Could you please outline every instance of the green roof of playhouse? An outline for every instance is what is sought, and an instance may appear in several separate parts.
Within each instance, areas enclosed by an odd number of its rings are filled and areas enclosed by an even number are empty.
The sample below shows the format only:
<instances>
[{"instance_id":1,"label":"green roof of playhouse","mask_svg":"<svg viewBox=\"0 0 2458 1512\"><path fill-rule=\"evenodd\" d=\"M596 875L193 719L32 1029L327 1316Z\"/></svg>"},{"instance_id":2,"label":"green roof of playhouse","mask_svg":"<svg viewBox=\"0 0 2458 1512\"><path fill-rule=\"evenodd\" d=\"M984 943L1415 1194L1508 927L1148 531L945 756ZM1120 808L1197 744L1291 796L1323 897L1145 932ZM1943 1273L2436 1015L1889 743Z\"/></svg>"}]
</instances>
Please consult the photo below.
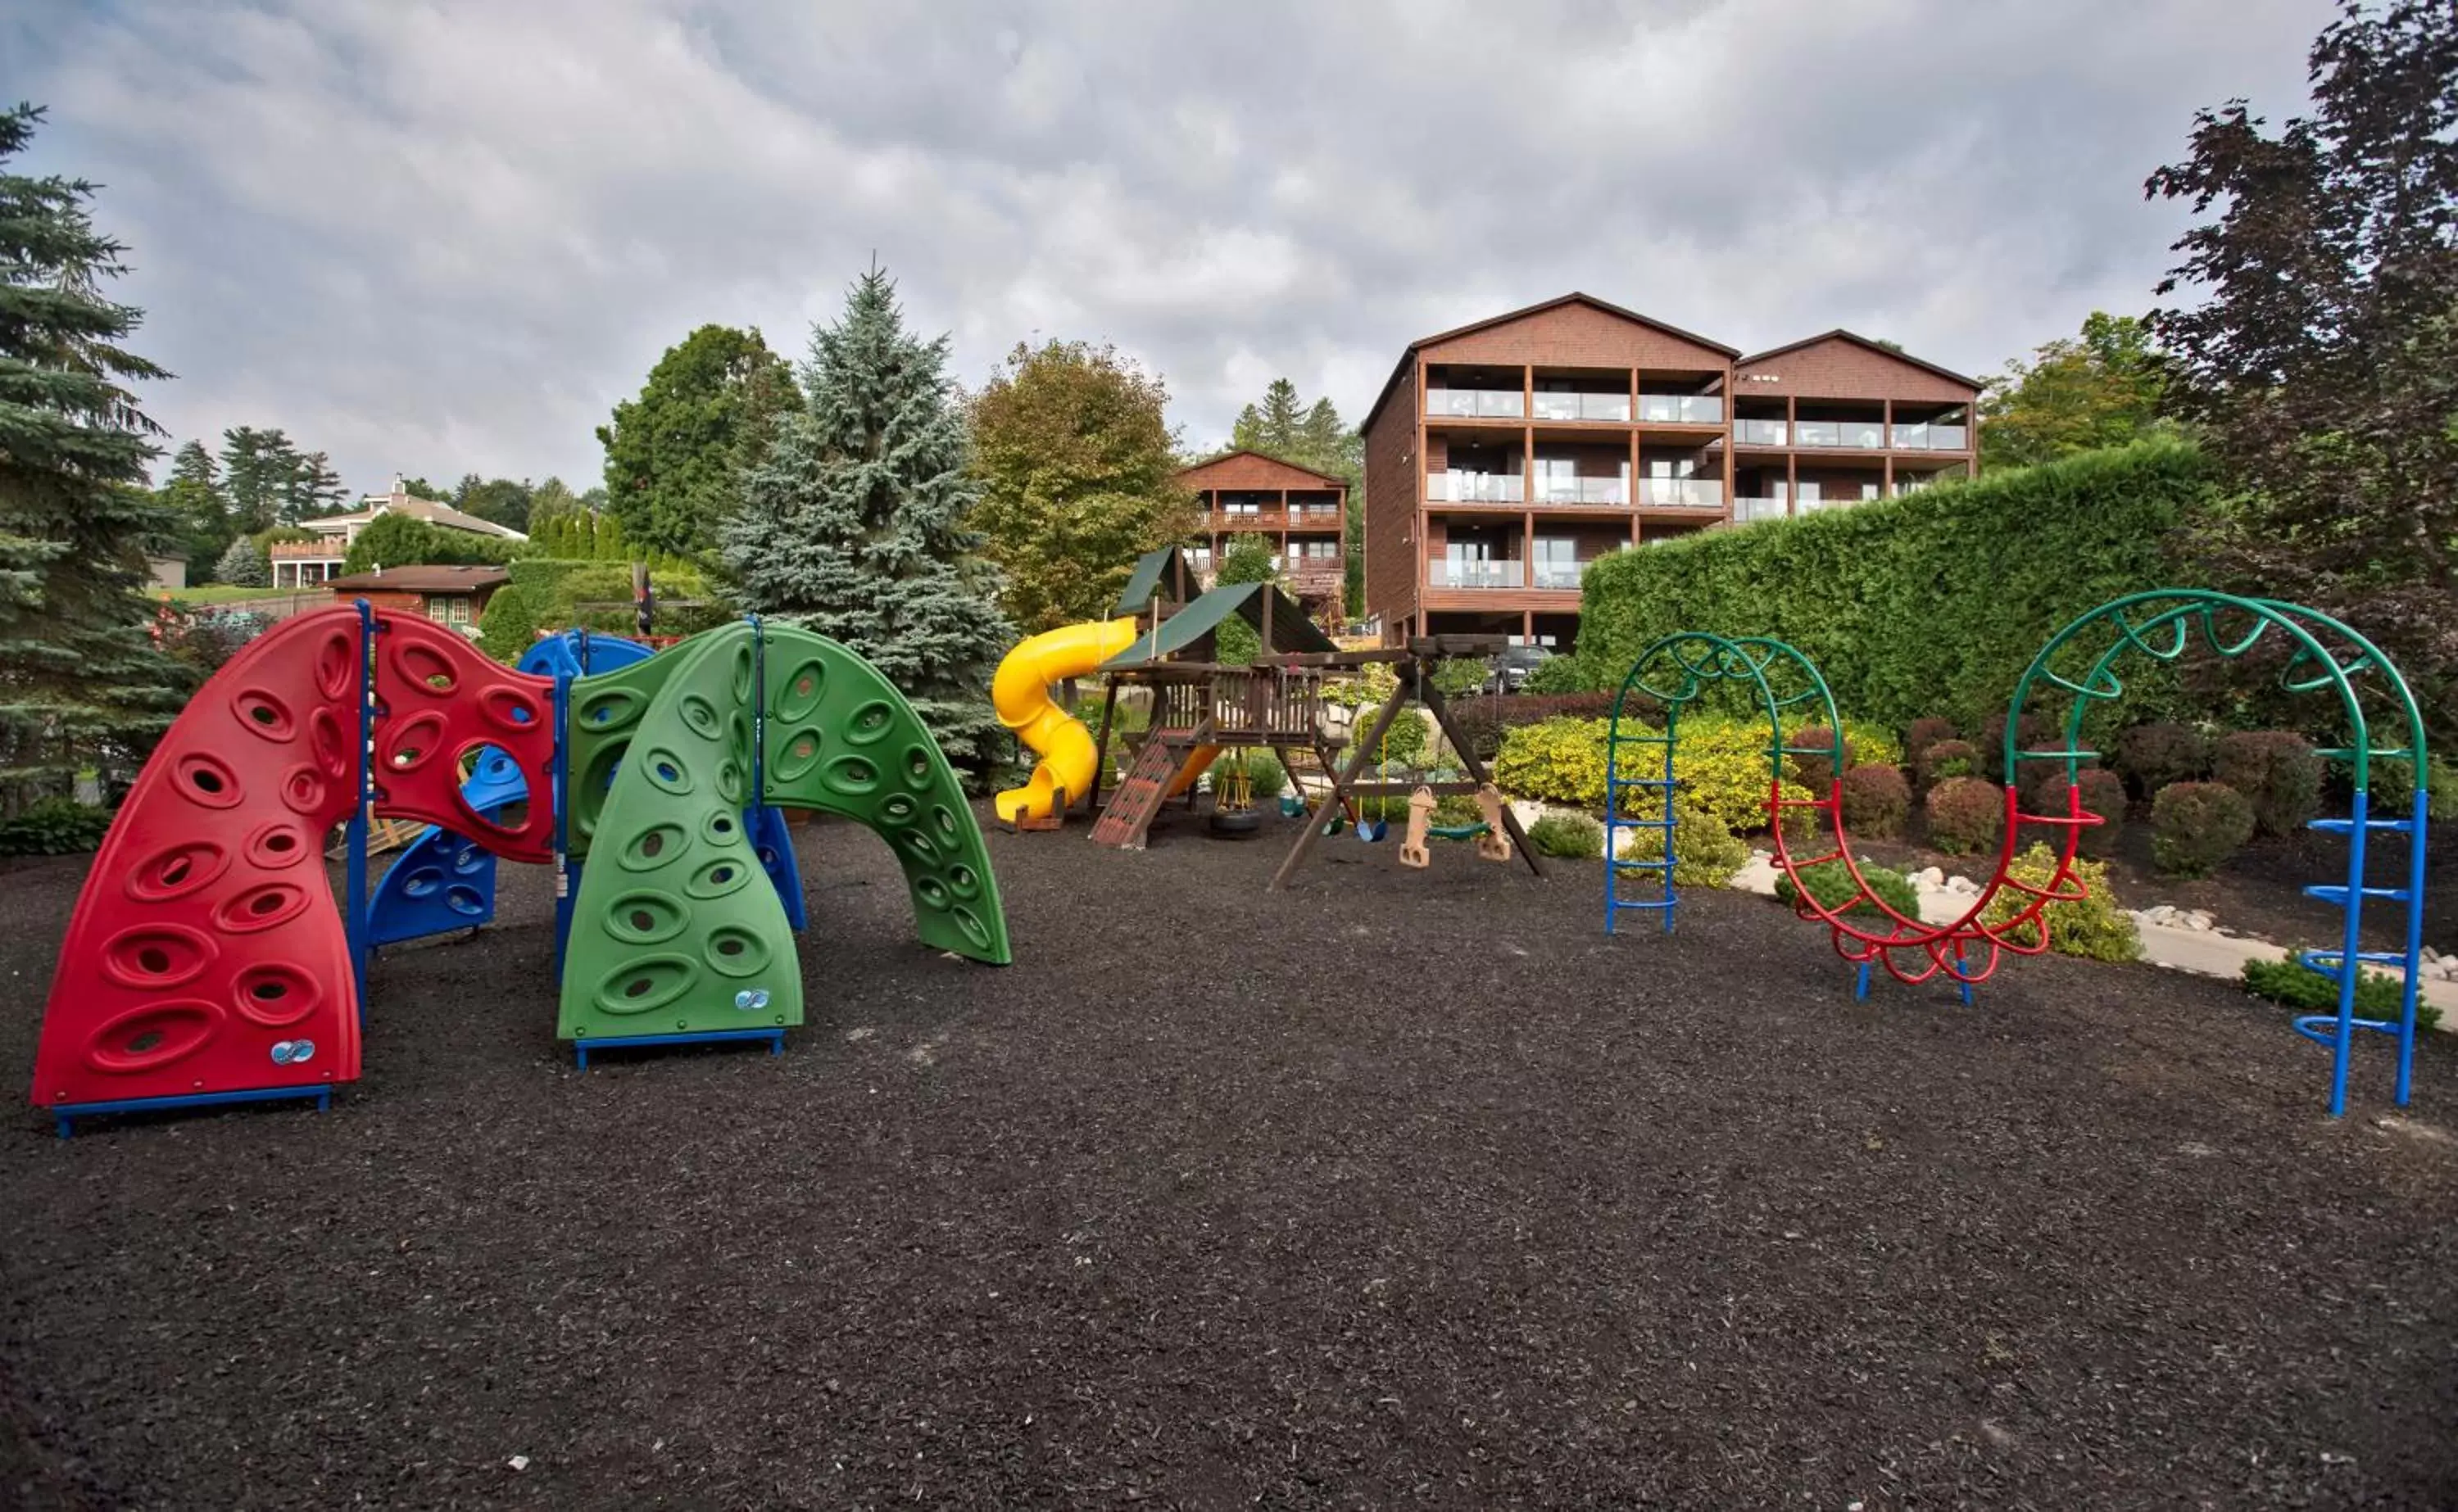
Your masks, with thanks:
<instances>
[{"instance_id":1,"label":"green roof of playhouse","mask_svg":"<svg viewBox=\"0 0 2458 1512\"><path fill-rule=\"evenodd\" d=\"M1300 604L1279 592L1263 593L1267 584L1247 583L1221 586L1199 595L1177 613L1163 620L1156 636L1148 632L1102 665L1105 671L1146 666L1188 649L1235 614L1262 634L1265 603L1271 605L1269 642L1274 652L1333 652L1339 648L1307 617Z\"/></svg>"},{"instance_id":2,"label":"green roof of playhouse","mask_svg":"<svg viewBox=\"0 0 2458 1512\"><path fill-rule=\"evenodd\" d=\"M1181 602L1196 596L1190 593L1182 599L1166 585L1198 586L1199 574L1181 548L1167 547L1144 554L1136 560L1113 613L1122 615L1138 613L1148 609L1156 591L1168 602Z\"/></svg>"}]
</instances>

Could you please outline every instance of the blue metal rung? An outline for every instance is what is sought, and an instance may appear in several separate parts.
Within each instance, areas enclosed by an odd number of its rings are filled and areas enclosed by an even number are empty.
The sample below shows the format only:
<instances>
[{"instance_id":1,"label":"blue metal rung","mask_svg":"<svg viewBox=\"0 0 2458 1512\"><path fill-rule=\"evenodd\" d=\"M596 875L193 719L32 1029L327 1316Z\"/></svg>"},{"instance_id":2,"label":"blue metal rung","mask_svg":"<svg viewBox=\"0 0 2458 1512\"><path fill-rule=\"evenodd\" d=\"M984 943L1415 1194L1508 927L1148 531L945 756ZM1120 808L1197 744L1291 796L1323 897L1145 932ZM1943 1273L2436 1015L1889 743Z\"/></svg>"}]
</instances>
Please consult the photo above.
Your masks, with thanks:
<instances>
[{"instance_id":1,"label":"blue metal rung","mask_svg":"<svg viewBox=\"0 0 2458 1512\"><path fill-rule=\"evenodd\" d=\"M2325 818L2308 821L2306 827L2317 832L2339 834L2350 834L2356 827L2353 818ZM2369 831L2384 831L2412 834L2416 827L2411 819L2367 819L2363 827Z\"/></svg>"},{"instance_id":2,"label":"blue metal rung","mask_svg":"<svg viewBox=\"0 0 2458 1512\"><path fill-rule=\"evenodd\" d=\"M1676 906L1676 900L1662 899L1648 901L1622 901L1617 899L1613 901L1612 906L1618 909L1656 910L1667 910Z\"/></svg>"},{"instance_id":3,"label":"blue metal rung","mask_svg":"<svg viewBox=\"0 0 2458 1512\"><path fill-rule=\"evenodd\" d=\"M73 1119L115 1114L178 1110L188 1108L286 1100L314 1099L319 1112L329 1109L331 1087L327 1084L73 1104L53 1104L49 1109L54 1116L57 1138L71 1138Z\"/></svg>"},{"instance_id":4,"label":"blue metal rung","mask_svg":"<svg viewBox=\"0 0 2458 1512\"><path fill-rule=\"evenodd\" d=\"M2362 897L2405 901L2412 895L2405 888L2364 887L2359 889L2338 884L2312 884L2302 888L2304 895L2343 907L2348 905L2351 894L2360 893Z\"/></svg>"},{"instance_id":5,"label":"blue metal rung","mask_svg":"<svg viewBox=\"0 0 2458 1512\"><path fill-rule=\"evenodd\" d=\"M2336 1046L2339 1019L2333 1014L2316 1014L2298 1017L2293 1023L2296 1031L2320 1044ZM2401 1034L2404 1025L2393 1022L2361 1018L2349 1020L2349 1028Z\"/></svg>"},{"instance_id":6,"label":"blue metal rung","mask_svg":"<svg viewBox=\"0 0 2458 1512\"><path fill-rule=\"evenodd\" d=\"M2340 964L2342 953L2338 951L2304 950L2298 953L2297 959L2302 964L2326 975L2334 975ZM2355 958L2361 963L2393 964L2404 967L2408 960L2404 952L2378 951L2360 951Z\"/></svg>"},{"instance_id":7,"label":"blue metal rung","mask_svg":"<svg viewBox=\"0 0 2458 1512\"><path fill-rule=\"evenodd\" d=\"M612 1048L664 1046L690 1044L767 1041L771 1055L781 1055L785 1029L777 1027L581 1039L573 1041L577 1067L586 1070L592 1051Z\"/></svg>"}]
</instances>

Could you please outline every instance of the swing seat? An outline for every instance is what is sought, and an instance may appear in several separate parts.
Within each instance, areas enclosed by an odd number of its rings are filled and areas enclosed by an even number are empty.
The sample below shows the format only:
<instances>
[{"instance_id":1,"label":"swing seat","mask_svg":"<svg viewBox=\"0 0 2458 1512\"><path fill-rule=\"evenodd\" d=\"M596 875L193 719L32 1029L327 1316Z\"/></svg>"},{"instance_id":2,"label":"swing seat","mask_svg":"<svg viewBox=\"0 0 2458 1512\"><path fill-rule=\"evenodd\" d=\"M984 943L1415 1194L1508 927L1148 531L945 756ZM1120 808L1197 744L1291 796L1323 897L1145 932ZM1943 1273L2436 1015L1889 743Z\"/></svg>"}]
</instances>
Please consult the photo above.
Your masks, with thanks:
<instances>
[{"instance_id":1,"label":"swing seat","mask_svg":"<svg viewBox=\"0 0 2458 1512\"><path fill-rule=\"evenodd\" d=\"M1387 834L1387 821L1379 818L1359 821L1356 827L1357 838L1362 841L1369 843L1382 841Z\"/></svg>"},{"instance_id":2,"label":"swing seat","mask_svg":"<svg viewBox=\"0 0 2458 1512\"><path fill-rule=\"evenodd\" d=\"M1430 838L1453 841L1472 839L1489 833L1490 827L1482 820L1468 824L1428 826L1427 833Z\"/></svg>"},{"instance_id":3,"label":"swing seat","mask_svg":"<svg viewBox=\"0 0 2458 1512\"><path fill-rule=\"evenodd\" d=\"M1295 818L1302 817L1306 810L1306 804L1302 797L1290 795L1283 795L1279 798L1280 812L1284 818Z\"/></svg>"}]
</instances>

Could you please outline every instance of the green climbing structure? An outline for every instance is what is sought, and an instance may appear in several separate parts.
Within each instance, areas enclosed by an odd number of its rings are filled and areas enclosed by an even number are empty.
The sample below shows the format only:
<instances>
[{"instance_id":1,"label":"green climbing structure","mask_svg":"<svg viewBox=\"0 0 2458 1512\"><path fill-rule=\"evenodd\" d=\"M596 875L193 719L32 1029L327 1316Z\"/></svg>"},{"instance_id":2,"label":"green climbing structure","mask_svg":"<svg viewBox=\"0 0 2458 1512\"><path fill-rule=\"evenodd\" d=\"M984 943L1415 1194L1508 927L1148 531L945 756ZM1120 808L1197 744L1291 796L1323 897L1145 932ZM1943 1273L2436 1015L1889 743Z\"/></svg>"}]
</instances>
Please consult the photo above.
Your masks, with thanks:
<instances>
[{"instance_id":1,"label":"green climbing structure","mask_svg":"<svg viewBox=\"0 0 2458 1512\"><path fill-rule=\"evenodd\" d=\"M648 661L572 683L568 715L567 850L589 859L581 872L564 965L558 1034L576 1042L797 1026L803 1019L802 974L790 923L773 887L767 885L741 817L757 780L765 805L830 811L869 826L894 850L907 880L922 941L993 965L1011 961L1006 921L983 838L954 771L906 699L874 667L837 642L799 630L741 623L707 632Z\"/></svg>"},{"instance_id":2,"label":"green climbing structure","mask_svg":"<svg viewBox=\"0 0 2458 1512\"><path fill-rule=\"evenodd\" d=\"M877 832L896 853L907 882L923 942L987 963L1007 964L1011 961L1006 920L981 832L951 765L901 694L869 663L834 640L791 627L762 626L760 680L765 688L763 800L772 806L818 809L853 818Z\"/></svg>"},{"instance_id":3,"label":"green climbing structure","mask_svg":"<svg viewBox=\"0 0 2458 1512\"><path fill-rule=\"evenodd\" d=\"M574 794L603 793L589 820L590 859L582 873L565 963L558 1030L562 1039L586 1040L782 1027L803 1022L802 977L789 921L755 853L741 818L753 782L752 704L757 658L755 632L747 624L711 632L640 666L573 685L571 723L607 736L584 758L575 740ZM646 696L631 674L670 659L672 664Z\"/></svg>"}]
</instances>

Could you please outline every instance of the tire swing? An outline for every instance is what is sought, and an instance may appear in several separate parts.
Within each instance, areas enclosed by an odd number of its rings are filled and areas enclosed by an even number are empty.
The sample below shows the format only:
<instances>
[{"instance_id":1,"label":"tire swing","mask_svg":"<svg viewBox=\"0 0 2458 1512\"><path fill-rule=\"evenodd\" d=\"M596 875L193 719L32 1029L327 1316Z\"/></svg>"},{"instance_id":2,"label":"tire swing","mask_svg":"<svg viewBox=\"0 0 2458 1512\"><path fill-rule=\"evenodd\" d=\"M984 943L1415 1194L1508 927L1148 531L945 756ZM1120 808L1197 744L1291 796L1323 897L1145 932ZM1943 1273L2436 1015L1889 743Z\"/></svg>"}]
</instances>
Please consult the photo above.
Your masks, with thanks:
<instances>
[{"instance_id":1,"label":"tire swing","mask_svg":"<svg viewBox=\"0 0 2458 1512\"><path fill-rule=\"evenodd\" d=\"M1253 807L1251 776L1248 769L1246 747L1232 747L1226 754L1225 772L1218 761L1215 766L1214 805L1208 823L1208 833L1220 838L1249 839L1260 831L1261 816Z\"/></svg>"}]
</instances>

